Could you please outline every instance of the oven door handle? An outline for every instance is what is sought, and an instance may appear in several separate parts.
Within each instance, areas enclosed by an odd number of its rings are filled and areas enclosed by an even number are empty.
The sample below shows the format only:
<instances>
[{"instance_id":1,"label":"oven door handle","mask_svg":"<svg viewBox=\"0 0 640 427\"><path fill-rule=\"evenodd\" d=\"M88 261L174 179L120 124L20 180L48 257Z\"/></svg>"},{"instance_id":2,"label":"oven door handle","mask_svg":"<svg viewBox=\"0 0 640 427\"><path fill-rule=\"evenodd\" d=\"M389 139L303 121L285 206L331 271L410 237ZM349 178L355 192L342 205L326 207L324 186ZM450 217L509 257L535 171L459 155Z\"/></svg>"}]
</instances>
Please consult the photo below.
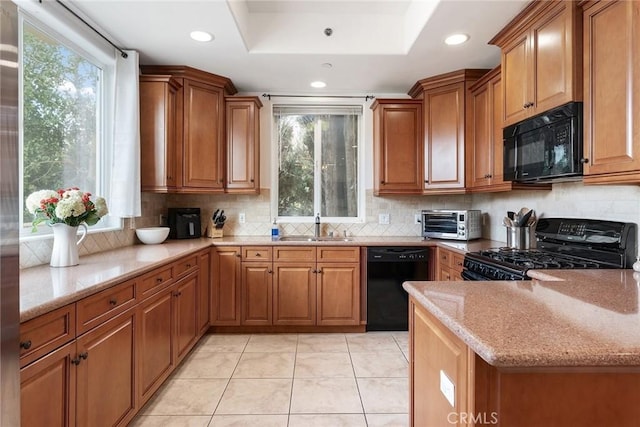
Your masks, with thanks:
<instances>
[{"instance_id":1,"label":"oven door handle","mask_svg":"<svg viewBox=\"0 0 640 427\"><path fill-rule=\"evenodd\" d=\"M461 275L464 281L488 281L492 280L481 275L466 269L462 271Z\"/></svg>"}]
</instances>

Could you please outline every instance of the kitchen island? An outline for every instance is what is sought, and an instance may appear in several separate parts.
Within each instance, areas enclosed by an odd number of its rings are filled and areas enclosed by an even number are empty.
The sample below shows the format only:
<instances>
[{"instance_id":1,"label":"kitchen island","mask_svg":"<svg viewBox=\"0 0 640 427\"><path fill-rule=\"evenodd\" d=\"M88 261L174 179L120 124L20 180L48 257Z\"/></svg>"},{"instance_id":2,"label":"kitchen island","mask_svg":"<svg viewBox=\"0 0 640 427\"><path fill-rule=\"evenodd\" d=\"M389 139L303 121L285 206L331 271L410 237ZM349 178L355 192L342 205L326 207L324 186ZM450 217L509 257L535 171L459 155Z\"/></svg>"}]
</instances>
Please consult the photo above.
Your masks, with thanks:
<instances>
[{"instance_id":1,"label":"kitchen island","mask_svg":"<svg viewBox=\"0 0 640 427\"><path fill-rule=\"evenodd\" d=\"M458 282L407 282L403 285L410 295L410 335L411 425L418 426L474 425L530 426L637 426L640 418L640 308L639 285L631 270L548 270L528 272L532 281Z\"/></svg>"}]
</instances>

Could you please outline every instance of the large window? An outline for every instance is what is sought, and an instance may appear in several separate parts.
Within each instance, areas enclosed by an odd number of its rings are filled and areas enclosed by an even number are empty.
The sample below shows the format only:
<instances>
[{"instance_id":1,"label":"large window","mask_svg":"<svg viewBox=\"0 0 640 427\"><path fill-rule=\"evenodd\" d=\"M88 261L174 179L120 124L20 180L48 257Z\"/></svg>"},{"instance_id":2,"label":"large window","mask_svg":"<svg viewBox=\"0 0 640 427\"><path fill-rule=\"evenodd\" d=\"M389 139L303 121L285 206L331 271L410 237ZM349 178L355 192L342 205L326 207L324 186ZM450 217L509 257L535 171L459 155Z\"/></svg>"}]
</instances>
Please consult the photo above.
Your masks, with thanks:
<instances>
[{"instance_id":1,"label":"large window","mask_svg":"<svg viewBox=\"0 0 640 427\"><path fill-rule=\"evenodd\" d=\"M273 105L275 135L277 148L277 188L274 196L277 201L277 214L279 218L301 219L313 218L316 214L337 220L354 220L360 217L359 153L362 106L342 106Z\"/></svg>"},{"instance_id":2,"label":"large window","mask_svg":"<svg viewBox=\"0 0 640 427\"><path fill-rule=\"evenodd\" d=\"M30 224L32 217L24 207L24 201L28 195L35 191L44 189L55 190L62 188L75 187L95 195L106 196L108 184L106 162L108 154L104 143L104 105L105 81L102 64L53 31L41 24L23 18L21 28L21 58L22 62L21 79L22 132L21 137L21 183L23 236L30 235ZM105 228L114 223L106 218L93 228ZM41 227L39 234L49 234L48 227Z\"/></svg>"}]
</instances>

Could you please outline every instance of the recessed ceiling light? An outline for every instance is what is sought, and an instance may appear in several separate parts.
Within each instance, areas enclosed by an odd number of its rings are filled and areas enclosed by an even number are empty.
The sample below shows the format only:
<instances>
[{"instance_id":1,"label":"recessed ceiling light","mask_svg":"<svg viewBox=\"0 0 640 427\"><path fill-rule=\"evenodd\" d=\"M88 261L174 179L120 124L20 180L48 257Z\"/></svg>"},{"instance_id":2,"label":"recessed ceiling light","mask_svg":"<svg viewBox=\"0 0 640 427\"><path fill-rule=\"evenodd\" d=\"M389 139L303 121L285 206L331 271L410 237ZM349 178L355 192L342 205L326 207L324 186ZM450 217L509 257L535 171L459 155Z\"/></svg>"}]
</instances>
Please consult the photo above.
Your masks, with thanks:
<instances>
[{"instance_id":1,"label":"recessed ceiling light","mask_svg":"<svg viewBox=\"0 0 640 427\"><path fill-rule=\"evenodd\" d=\"M311 87L316 88L322 88L326 87L326 83L322 81L315 81L310 83Z\"/></svg>"},{"instance_id":2,"label":"recessed ceiling light","mask_svg":"<svg viewBox=\"0 0 640 427\"><path fill-rule=\"evenodd\" d=\"M465 34L454 34L449 36L445 39L445 43L448 45L456 45L464 43L468 40L469 40L469 36Z\"/></svg>"},{"instance_id":3,"label":"recessed ceiling light","mask_svg":"<svg viewBox=\"0 0 640 427\"><path fill-rule=\"evenodd\" d=\"M193 40L201 42L206 42L210 41L214 38L213 37L210 33L203 31L191 31L190 36Z\"/></svg>"}]
</instances>

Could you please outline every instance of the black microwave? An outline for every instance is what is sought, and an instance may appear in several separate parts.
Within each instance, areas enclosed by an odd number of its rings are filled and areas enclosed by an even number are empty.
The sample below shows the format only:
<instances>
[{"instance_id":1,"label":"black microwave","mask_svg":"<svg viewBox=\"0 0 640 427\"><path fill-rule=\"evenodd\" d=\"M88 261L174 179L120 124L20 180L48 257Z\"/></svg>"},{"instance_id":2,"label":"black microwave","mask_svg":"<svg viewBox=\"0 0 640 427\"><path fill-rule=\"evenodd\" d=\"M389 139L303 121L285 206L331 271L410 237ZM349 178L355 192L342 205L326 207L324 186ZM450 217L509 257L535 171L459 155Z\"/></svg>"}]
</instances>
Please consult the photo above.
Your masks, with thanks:
<instances>
[{"instance_id":1,"label":"black microwave","mask_svg":"<svg viewBox=\"0 0 640 427\"><path fill-rule=\"evenodd\" d=\"M507 127L503 129L504 161L503 165L504 181L533 182L566 181L578 179L583 175L582 102L571 102Z\"/></svg>"}]
</instances>

